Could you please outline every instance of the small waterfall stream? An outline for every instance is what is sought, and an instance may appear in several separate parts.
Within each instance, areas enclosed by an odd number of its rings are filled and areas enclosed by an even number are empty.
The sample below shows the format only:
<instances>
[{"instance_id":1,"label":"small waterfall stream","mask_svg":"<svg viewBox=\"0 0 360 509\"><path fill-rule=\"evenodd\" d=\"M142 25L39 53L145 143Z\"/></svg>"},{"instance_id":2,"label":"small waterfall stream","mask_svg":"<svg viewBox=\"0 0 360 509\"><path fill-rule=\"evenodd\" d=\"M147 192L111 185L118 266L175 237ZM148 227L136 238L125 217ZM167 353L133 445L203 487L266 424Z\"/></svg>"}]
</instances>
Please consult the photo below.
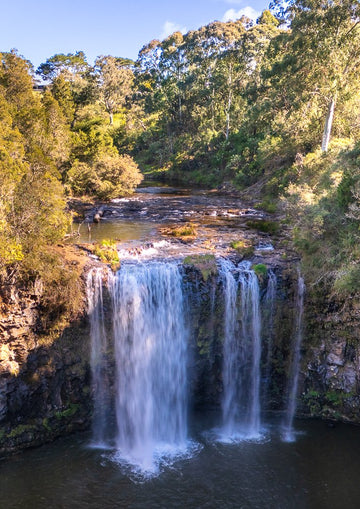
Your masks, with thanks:
<instances>
[{"instance_id":1,"label":"small waterfall stream","mask_svg":"<svg viewBox=\"0 0 360 509\"><path fill-rule=\"evenodd\" d=\"M244 262L236 266L229 260L220 259L220 273L223 284L225 302L224 319L223 382L222 415L223 416L222 433L224 439L249 438L257 438L260 433L260 393L261 323L259 306L260 298L258 281L255 273L250 269L251 263Z\"/></svg>"},{"instance_id":2,"label":"small waterfall stream","mask_svg":"<svg viewBox=\"0 0 360 509\"><path fill-rule=\"evenodd\" d=\"M295 329L294 339L292 347L293 355L291 360L286 408L285 418L283 424L283 437L284 441L291 442L295 440L295 437L293 429L293 422L296 409L298 386L299 374L301 355L301 348L303 332L303 319L304 305L305 285L304 280L299 274L295 310L296 310Z\"/></svg>"},{"instance_id":3,"label":"small waterfall stream","mask_svg":"<svg viewBox=\"0 0 360 509\"><path fill-rule=\"evenodd\" d=\"M94 405L93 422L93 442L94 446L105 447L108 439L108 431L107 427L109 408L110 395L109 382L107 376L108 366L107 359L108 339L105 329L104 314L103 291L103 281L104 273L103 268L95 268L90 271L87 278L87 289L88 311L90 319L91 359L92 380Z\"/></svg>"},{"instance_id":4,"label":"small waterfall stream","mask_svg":"<svg viewBox=\"0 0 360 509\"><path fill-rule=\"evenodd\" d=\"M265 317L263 325L266 336L266 355L265 378L265 384L264 397L267 399L270 387L271 375L271 368L274 338L274 320L276 304L277 278L275 273L270 269L268 272L268 279L265 297Z\"/></svg>"}]
</instances>

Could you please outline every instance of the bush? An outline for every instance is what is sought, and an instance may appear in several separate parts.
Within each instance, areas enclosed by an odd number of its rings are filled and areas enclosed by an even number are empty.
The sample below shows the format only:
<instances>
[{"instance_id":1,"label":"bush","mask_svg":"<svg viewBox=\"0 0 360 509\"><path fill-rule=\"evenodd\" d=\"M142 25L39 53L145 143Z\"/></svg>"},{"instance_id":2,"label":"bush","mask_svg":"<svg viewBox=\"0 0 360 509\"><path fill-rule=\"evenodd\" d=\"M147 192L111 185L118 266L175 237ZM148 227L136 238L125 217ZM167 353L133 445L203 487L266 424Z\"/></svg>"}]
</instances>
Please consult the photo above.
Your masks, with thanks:
<instances>
[{"instance_id":1,"label":"bush","mask_svg":"<svg viewBox=\"0 0 360 509\"><path fill-rule=\"evenodd\" d=\"M254 248L252 244L247 240L241 239L239 240L235 240L230 242L230 247L235 250L241 255L245 257L249 257L253 255L254 251Z\"/></svg>"},{"instance_id":2,"label":"bush","mask_svg":"<svg viewBox=\"0 0 360 509\"><path fill-rule=\"evenodd\" d=\"M335 280L334 285L334 291L339 294L345 296L359 291L360 285L360 266L354 265L345 270L339 272Z\"/></svg>"},{"instance_id":3,"label":"bush","mask_svg":"<svg viewBox=\"0 0 360 509\"><path fill-rule=\"evenodd\" d=\"M137 185L142 181L143 177L135 161L128 155L121 155L103 154L96 159L95 163L91 164L86 163L75 160L72 167L68 172L67 177L67 185L74 195L92 195L102 200L108 200L132 193Z\"/></svg>"},{"instance_id":4,"label":"bush","mask_svg":"<svg viewBox=\"0 0 360 509\"><path fill-rule=\"evenodd\" d=\"M265 233L274 234L278 232L279 226L276 222L271 221L259 220L251 220L246 222L247 226L251 228Z\"/></svg>"},{"instance_id":5,"label":"bush","mask_svg":"<svg viewBox=\"0 0 360 509\"><path fill-rule=\"evenodd\" d=\"M95 244L94 249L94 254L99 257L99 259L105 263L109 263L113 270L118 270L120 262L118 253L117 248L116 242L109 240L105 239L99 244Z\"/></svg>"},{"instance_id":6,"label":"bush","mask_svg":"<svg viewBox=\"0 0 360 509\"><path fill-rule=\"evenodd\" d=\"M267 273L267 267L263 264L257 264L253 266L252 269L255 273L258 278L262 280L266 277Z\"/></svg>"}]
</instances>

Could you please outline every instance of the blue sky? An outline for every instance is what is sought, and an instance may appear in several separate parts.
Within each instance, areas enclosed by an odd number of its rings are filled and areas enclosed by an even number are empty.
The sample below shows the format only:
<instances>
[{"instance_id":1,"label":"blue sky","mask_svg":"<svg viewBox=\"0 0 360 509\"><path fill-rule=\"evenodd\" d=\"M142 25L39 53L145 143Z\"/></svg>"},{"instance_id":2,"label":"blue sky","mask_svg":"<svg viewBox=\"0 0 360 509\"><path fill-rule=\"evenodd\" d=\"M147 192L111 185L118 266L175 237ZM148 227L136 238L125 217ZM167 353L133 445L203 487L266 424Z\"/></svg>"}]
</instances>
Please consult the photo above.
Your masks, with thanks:
<instances>
[{"instance_id":1,"label":"blue sky","mask_svg":"<svg viewBox=\"0 0 360 509\"><path fill-rule=\"evenodd\" d=\"M63 0L59 1L49 0L3 0L1 7L0 30L0 52L15 48L36 67L49 57L57 53L72 53L78 50L83 50L92 64L96 56L109 54L135 59L142 46L153 39L162 39L175 30L185 31L197 28L214 20L226 21L231 18L239 17L243 12L254 15L268 7L268 0L144 0Z\"/></svg>"}]
</instances>

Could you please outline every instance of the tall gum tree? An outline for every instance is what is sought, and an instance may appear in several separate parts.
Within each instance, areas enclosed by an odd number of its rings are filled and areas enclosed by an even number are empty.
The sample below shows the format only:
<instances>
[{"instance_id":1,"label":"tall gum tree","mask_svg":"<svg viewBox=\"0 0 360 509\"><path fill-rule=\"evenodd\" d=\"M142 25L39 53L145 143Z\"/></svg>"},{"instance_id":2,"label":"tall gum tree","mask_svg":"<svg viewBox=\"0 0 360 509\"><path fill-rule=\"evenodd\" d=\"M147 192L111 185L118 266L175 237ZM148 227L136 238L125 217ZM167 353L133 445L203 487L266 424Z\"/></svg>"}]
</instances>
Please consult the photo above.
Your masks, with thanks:
<instances>
[{"instance_id":1,"label":"tall gum tree","mask_svg":"<svg viewBox=\"0 0 360 509\"><path fill-rule=\"evenodd\" d=\"M358 1L342 0L294 0L290 1L274 0L273 8L290 26L288 49L292 56L284 55L283 64L297 81L298 94L303 98L307 95L310 102L318 101L323 110L324 122L321 147L324 152L328 150L335 113L336 105L340 102L346 101L357 89L358 74L360 70L360 6Z\"/></svg>"},{"instance_id":2,"label":"tall gum tree","mask_svg":"<svg viewBox=\"0 0 360 509\"><path fill-rule=\"evenodd\" d=\"M134 77L132 68L133 64L131 60L107 55L98 57L95 63L95 70L97 74L98 84L100 92L100 98L109 116L110 125L113 125L113 117L114 113L124 106L127 98L131 94Z\"/></svg>"}]
</instances>

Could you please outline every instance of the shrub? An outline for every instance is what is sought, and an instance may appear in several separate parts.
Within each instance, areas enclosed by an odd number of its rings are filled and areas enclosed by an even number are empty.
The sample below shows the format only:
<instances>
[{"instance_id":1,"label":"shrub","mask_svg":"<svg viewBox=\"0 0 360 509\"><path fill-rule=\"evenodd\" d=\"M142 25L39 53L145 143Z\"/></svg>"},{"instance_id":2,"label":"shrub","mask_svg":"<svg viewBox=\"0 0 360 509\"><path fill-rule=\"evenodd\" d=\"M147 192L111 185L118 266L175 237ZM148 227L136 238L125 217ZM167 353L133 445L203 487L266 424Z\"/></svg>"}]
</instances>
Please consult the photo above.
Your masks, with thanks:
<instances>
[{"instance_id":1,"label":"shrub","mask_svg":"<svg viewBox=\"0 0 360 509\"><path fill-rule=\"evenodd\" d=\"M99 257L99 259L105 263L109 263L113 271L118 270L120 262L116 242L111 240L105 239L99 244L95 244L94 249L94 254Z\"/></svg>"},{"instance_id":2,"label":"shrub","mask_svg":"<svg viewBox=\"0 0 360 509\"><path fill-rule=\"evenodd\" d=\"M255 273L258 278L262 280L263 279L266 277L267 273L267 267L263 264L257 264L253 266L252 269Z\"/></svg>"},{"instance_id":3,"label":"shrub","mask_svg":"<svg viewBox=\"0 0 360 509\"><path fill-rule=\"evenodd\" d=\"M246 222L247 226L253 229L266 233L274 234L278 232L279 228L279 226L276 222L263 220L251 220Z\"/></svg>"},{"instance_id":4,"label":"shrub","mask_svg":"<svg viewBox=\"0 0 360 509\"><path fill-rule=\"evenodd\" d=\"M231 248L236 250L239 254L245 257L249 257L253 255L254 251L254 248L250 242L250 241L243 239L239 239L241 240L235 240L229 243Z\"/></svg>"},{"instance_id":5,"label":"shrub","mask_svg":"<svg viewBox=\"0 0 360 509\"><path fill-rule=\"evenodd\" d=\"M97 178L96 185L96 195L101 199L108 200L120 196L132 193L135 187L142 181L143 177L135 161L128 155L111 156L106 154L98 158L95 164L95 169Z\"/></svg>"},{"instance_id":6,"label":"shrub","mask_svg":"<svg viewBox=\"0 0 360 509\"><path fill-rule=\"evenodd\" d=\"M143 177L135 161L128 155L101 154L94 163L86 163L76 160L67 174L67 179L66 183L74 195L93 195L102 200L109 200L124 195L131 194L136 186L140 183Z\"/></svg>"}]
</instances>

